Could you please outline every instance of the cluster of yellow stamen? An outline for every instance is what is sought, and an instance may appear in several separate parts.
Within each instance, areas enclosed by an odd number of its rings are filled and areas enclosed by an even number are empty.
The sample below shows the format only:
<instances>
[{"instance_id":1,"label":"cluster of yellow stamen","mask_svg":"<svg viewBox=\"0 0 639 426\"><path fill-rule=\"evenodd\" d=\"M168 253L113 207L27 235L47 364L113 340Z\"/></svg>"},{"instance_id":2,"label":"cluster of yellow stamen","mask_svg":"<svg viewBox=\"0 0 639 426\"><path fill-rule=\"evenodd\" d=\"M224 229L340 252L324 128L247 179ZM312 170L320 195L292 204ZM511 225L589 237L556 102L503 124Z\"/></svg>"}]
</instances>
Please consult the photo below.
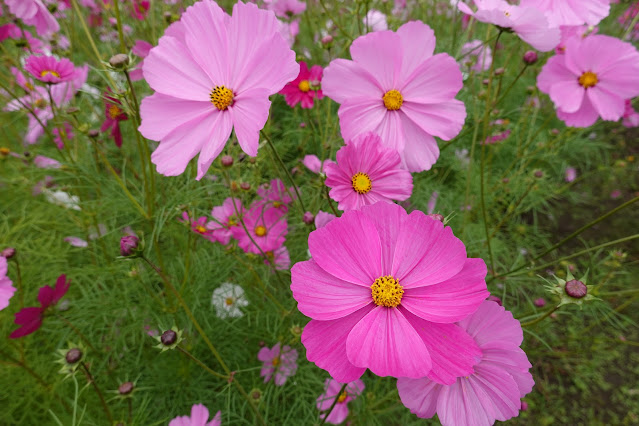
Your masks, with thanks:
<instances>
[{"instance_id":1,"label":"cluster of yellow stamen","mask_svg":"<svg viewBox=\"0 0 639 426\"><path fill-rule=\"evenodd\" d=\"M343 391L339 396L337 402L340 403L344 403L347 397L348 396L346 391Z\"/></svg>"},{"instance_id":2,"label":"cluster of yellow stamen","mask_svg":"<svg viewBox=\"0 0 639 426\"><path fill-rule=\"evenodd\" d=\"M393 89L389 91L384 94L383 99L384 104L387 109L392 111L399 110L403 103L403 97L398 90Z\"/></svg>"},{"instance_id":3,"label":"cluster of yellow stamen","mask_svg":"<svg viewBox=\"0 0 639 426\"><path fill-rule=\"evenodd\" d=\"M400 303L404 292L403 288L393 276L389 275L387 276L383 276L375 280L375 281L371 287L372 296L376 305L388 307L397 307Z\"/></svg>"},{"instance_id":4,"label":"cluster of yellow stamen","mask_svg":"<svg viewBox=\"0 0 639 426\"><path fill-rule=\"evenodd\" d=\"M280 363L280 357L278 356L274 358L273 358L272 362L271 362L273 366L277 367Z\"/></svg>"},{"instance_id":5,"label":"cluster of yellow stamen","mask_svg":"<svg viewBox=\"0 0 639 426\"><path fill-rule=\"evenodd\" d=\"M227 109L233 102L234 97L234 93L229 89L224 86L217 86L210 92L210 100L218 110L222 111Z\"/></svg>"},{"instance_id":6,"label":"cluster of yellow stamen","mask_svg":"<svg viewBox=\"0 0 639 426\"><path fill-rule=\"evenodd\" d=\"M229 297L225 299L225 304L228 306L230 306L234 304L234 298L230 297Z\"/></svg>"},{"instance_id":7,"label":"cluster of yellow stamen","mask_svg":"<svg viewBox=\"0 0 639 426\"><path fill-rule=\"evenodd\" d=\"M372 181L369 176L365 173L359 172L352 176L352 186L355 191L360 194L365 194L369 192L372 188Z\"/></svg>"},{"instance_id":8,"label":"cluster of yellow stamen","mask_svg":"<svg viewBox=\"0 0 639 426\"><path fill-rule=\"evenodd\" d=\"M53 70L42 70L40 74L43 78L48 75L52 75L57 78L61 78L60 77L59 73Z\"/></svg>"},{"instance_id":9,"label":"cluster of yellow stamen","mask_svg":"<svg viewBox=\"0 0 639 426\"><path fill-rule=\"evenodd\" d=\"M580 76L578 80L580 85L587 89L591 87L594 87L598 82L598 75L590 71L586 71L588 72L585 72Z\"/></svg>"},{"instance_id":10,"label":"cluster of yellow stamen","mask_svg":"<svg viewBox=\"0 0 639 426\"><path fill-rule=\"evenodd\" d=\"M255 227L254 231L256 236L261 237L265 236L267 233L267 228L261 225L259 225Z\"/></svg>"},{"instance_id":11,"label":"cluster of yellow stamen","mask_svg":"<svg viewBox=\"0 0 639 426\"><path fill-rule=\"evenodd\" d=\"M116 119L122 112L122 110L116 105L112 104L109 106L108 113L110 118L112 119Z\"/></svg>"},{"instance_id":12,"label":"cluster of yellow stamen","mask_svg":"<svg viewBox=\"0 0 639 426\"><path fill-rule=\"evenodd\" d=\"M301 80L298 85L299 90L305 93L309 91L310 91L311 87L309 81L307 80Z\"/></svg>"},{"instance_id":13,"label":"cluster of yellow stamen","mask_svg":"<svg viewBox=\"0 0 639 426\"><path fill-rule=\"evenodd\" d=\"M196 231L201 234L205 233L207 230L204 226L200 225L197 225L195 228Z\"/></svg>"}]
</instances>

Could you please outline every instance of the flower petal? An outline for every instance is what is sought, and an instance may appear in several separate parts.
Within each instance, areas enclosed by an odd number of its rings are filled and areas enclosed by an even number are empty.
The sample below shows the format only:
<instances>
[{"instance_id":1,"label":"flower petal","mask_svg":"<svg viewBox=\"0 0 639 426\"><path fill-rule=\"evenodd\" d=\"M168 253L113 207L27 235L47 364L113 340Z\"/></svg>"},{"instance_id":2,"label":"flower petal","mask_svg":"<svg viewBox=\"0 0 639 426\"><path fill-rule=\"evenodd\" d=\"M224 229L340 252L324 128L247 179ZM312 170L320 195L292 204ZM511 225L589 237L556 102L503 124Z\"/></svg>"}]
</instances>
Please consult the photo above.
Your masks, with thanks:
<instances>
[{"instance_id":1,"label":"flower petal","mask_svg":"<svg viewBox=\"0 0 639 426\"><path fill-rule=\"evenodd\" d=\"M383 92L398 88L399 81L400 69L402 62L402 49L398 48L401 43L401 38L395 33L391 31L379 31L377 32L369 33L354 40L350 47L350 51L353 61L359 64L365 69L369 71L380 84Z\"/></svg>"},{"instance_id":2,"label":"flower petal","mask_svg":"<svg viewBox=\"0 0 639 426\"><path fill-rule=\"evenodd\" d=\"M140 108L140 113L142 120L139 130L145 138L157 141L161 140L174 130L184 124L196 118L207 114L213 112L215 108L210 101L196 101L186 100L166 95L157 92L152 95L144 98L141 103Z\"/></svg>"},{"instance_id":3,"label":"flower petal","mask_svg":"<svg viewBox=\"0 0 639 426\"><path fill-rule=\"evenodd\" d=\"M367 71L361 65L349 60L343 59L334 59L324 71L324 75L322 81L322 90L325 95L339 103L343 103L349 99L355 99L364 98L379 100L382 105L381 99L385 92L383 90L379 82Z\"/></svg>"},{"instance_id":4,"label":"flower petal","mask_svg":"<svg viewBox=\"0 0 639 426\"><path fill-rule=\"evenodd\" d=\"M264 126L268 118L271 103L268 98L269 94L265 89L253 89L255 90L246 91L236 97L233 105L228 108L232 114L232 118L238 142L243 151L247 154L254 157L257 153L259 142L259 132Z\"/></svg>"},{"instance_id":5,"label":"flower petal","mask_svg":"<svg viewBox=\"0 0 639 426\"><path fill-rule=\"evenodd\" d=\"M421 418L428 418L433 417L436 413L438 399L443 386L427 378L412 379L403 377L398 379L397 383L397 387L401 401L411 412Z\"/></svg>"}]
</instances>

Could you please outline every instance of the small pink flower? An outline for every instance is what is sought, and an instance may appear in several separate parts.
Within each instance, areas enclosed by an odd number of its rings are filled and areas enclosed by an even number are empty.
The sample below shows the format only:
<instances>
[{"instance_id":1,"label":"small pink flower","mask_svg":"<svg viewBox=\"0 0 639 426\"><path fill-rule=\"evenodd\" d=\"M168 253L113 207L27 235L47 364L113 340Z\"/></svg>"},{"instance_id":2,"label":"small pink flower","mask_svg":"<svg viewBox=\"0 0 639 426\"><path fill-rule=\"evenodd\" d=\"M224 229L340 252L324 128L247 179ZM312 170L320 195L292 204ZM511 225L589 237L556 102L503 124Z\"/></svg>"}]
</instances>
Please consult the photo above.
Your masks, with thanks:
<instances>
[{"instance_id":1,"label":"small pink flower","mask_svg":"<svg viewBox=\"0 0 639 426\"><path fill-rule=\"evenodd\" d=\"M119 122L128 120L128 116L121 108L122 105L120 101L110 95L113 93L109 87L104 94L105 115L105 119L99 131L104 132L110 129L111 130L111 134L117 147L120 148L122 144L122 137Z\"/></svg>"},{"instance_id":2,"label":"small pink flower","mask_svg":"<svg viewBox=\"0 0 639 426\"><path fill-rule=\"evenodd\" d=\"M576 169L572 167L568 167L565 171L565 181L568 182L572 182L576 179L577 175L577 173Z\"/></svg>"},{"instance_id":3,"label":"small pink flower","mask_svg":"<svg viewBox=\"0 0 639 426\"><path fill-rule=\"evenodd\" d=\"M474 40L464 44L461 49L462 59L462 63L471 70L479 72L486 71L490 69L492 62L492 52L491 48L480 40Z\"/></svg>"},{"instance_id":4,"label":"small pink flower","mask_svg":"<svg viewBox=\"0 0 639 426\"><path fill-rule=\"evenodd\" d=\"M560 32L558 28L551 28L548 20L540 10L533 7L529 7L512 5L504 0L473 0L478 10L474 13L469 6L461 1L456 5L461 12L473 17L479 21L492 24L504 29L509 29L516 33L521 39L536 49L544 52L552 50L560 42Z\"/></svg>"},{"instance_id":5,"label":"small pink flower","mask_svg":"<svg viewBox=\"0 0 639 426\"><path fill-rule=\"evenodd\" d=\"M73 236L69 236L64 238L64 241L75 247L84 248L88 247L88 242L78 237Z\"/></svg>"},{"instance_id":6,"label":"small pink flower","mask_svg":"<svg viewBox=\"0 0 639 426\"><path fill-rule=\"evenodd\" d=\"M536 307L544 307L546 304L546 302L544 298L538 298L533 301L535 302L533 302Z\"/></svg>"},{"instance_id":7,"label":"small pink flower","mask_svg":"<svg viewBox=\"0 0 639 426\"><path fill-rule=\"evenodd\" d=\"M0 310L4 309L9 305L9 301L12 297L16 290L12 282L7 275L8 271L8 263L6 258L0 255Z\"/></svg>"},{"instance_id":8,"label":"small pink flower","mask_svg":"<svg viewBox=\"0 0 639 426\"><path fill-rule=\"evenodd\" d=\"M324 393L317 398L317 409L322 412L327 412L331 407L337 397L337 402L331 412L326 419L326 422L332 424L341 424L347 417L349 412L348 407L348 403L358 397L365 389L365 385L362 380L358 379L347 384L346 389L340 394L342 383L332 379L326 379L324 387ZM324 413L324 417L327 415Z\"/></svg>"},{"instance_id":9,"label":"small pink flower","mask_svg":"<svg viewBox=\"0 0 639 426\"><path fill-rule=\"evenodd\" d=\"M273 11L276 16L283 18L289 18L295 15L303 13L306 9L306 5L304 2L297 0L267 0L264 2L268 4L268 9Z\"/></svg>"},{"instance_id":10,"label":"small pink flower","mask_svg":"<svg viewBox=\"0 0 639 426\"><path fill-rule=\"evenodd\" d=\"M617 199L621 197L622 197L623 194L621 190L617 189L614 189L610 194L610 198L613 199Z\"/></svg>"},{"instance_id":11,"label":"small pink flower","mask_svg":"<svg viewBox=\"0 0 639 426\"><path fill-rule=\"evenodd\" d=\"M430 169L440 154L434 135L447 141L456 136L462 128L466 115L464 103L454 98L463 86L461 70L452 57L445 53L434 55L435 39L433 30L421 21L411 21L401 26L396 32L384 31L370 33L356 39L350 46L352 60L334 59L325 70L322 86L325 95L341 104L338 112L342 134L344 140L351 140L364 133L371 132L378 134L385 146L397 150L402 160L402 166L413 173Z\"/></svg>"},{"instance_id":12,"label":"small pink flower","mask_svg":"<svg viewBox=\"0 0 639 426\"><path fill-rule=\"evenodd\" d=\"M486 266L482 259L467 259L464 243L454 237L450 228L418 211L407 214L403 208L395 204L380 202L348 212L309 234L309 249L312 259L293 265L291 290L301 312L312 319L304 329L301 340L306 348L309 361L328 371L336 381L349 382L360 377L368 367L375 375L419 378L427 376L439 383L452 384L458 377L470 374L481 352L469 335L453 323L473 313L488 295L485 282Z\"/></svg>"},{"instance_id":13,"label":"small pink flower","mask_svg":"<svg viewBox=\"0 0 639 426\"><path fill-rule=\"evenodd\" d=\"M213 419L209 423L209 410L202 404L197 404L192 406L191 412L191 416L179 416L173 419L169 422L169 426L221 426L221 411L218 411Z\"/></svg>"},{"instance_id":14,"label":"small pink flower","mask_svg":"<svg viewBox=\"0 0 639 426\"><path fill-rule=\"evenodd\" d=\"M63 58L59 60L52 56L38 56L32 55L26 59L25 66L25 70L29 72L33 77L40 81L50 84L55 84L70 81L75 77L76 71L72 62L66 58Z\"/></svg>"},{"instance_id":15,"label":"small pink flower","mask_svg":"<svg viewBox=\"0 0 639 426\"><path fill-rule=\"evenodd\" d=\"M280 345L279 341L273 348L263 347L259 352L257 356L259 361L264 363L259 376L264 377L264 383L268 383L275 374L275 385L280 386L284 385L287 379L295 374L297 369L297 365L298 351L287 345L280 349Z\"/></svg>"},{"instance_id":16,"label":"small pink flower","mask_svg":"<svg viewBox=\"0 0 639 426\"><path fill-rule=\"evenodd\" d=\"M639 127L639 112L635 111L632 105L632 101L629 99L625 101L625 106L622 123L627 128Z\"/></svg>"},{"instance_id":17,"label":"small pink flower","mask_svg":"<svg viewBox=\"0 0 639 426\"><path fill-rule=\"evenodd\" d=\"M388 23L387 25L386 15L382 12L378 10L374 9L370 9L362 20L364 25L369 32L384 31L388 29Z\"/></svg>"},{"instance_id":18,"label":"small pink flower","mask_svg":"<svg viewBox=\"0 0 639 426\"><path fill-rule=\"evenodd\" d=\"M288 231L287 224L282 212L275 208L266 206L255 205L244 215L243 219L247 229L253 241L249 237L241 226L231 228L233 237L238 241L238 246L247 253L261 254L260 250L265 253L270 251L274 251L281 247L285 241L285 237Z\"/></svg>"},{"instance_id":19,"label":"small pink flower","mask_svg":"<svg viewBox=\"0 0 639 426\"><path fill-rule=\"evenodd\" d=\"M224 245L228 244L232 236L232 227L241 227L240 221L238 218L238 214L242 217L244 210L241 203L241 200L233 198L226 198L221 206L217 206L212 209L211 214L214 220L208 222L206 228L211 231L212 236L219 242Z\"/></svg>"},{"instance_id":20,"label":"small pink flower","mask_svg":"<svg viewBox=\"0 0 639 426\"><path fill-rule=\"evenodd\" d=\"M145 20L149 12L150 6L150 0L131 0L133 6L131 16L138 20Z\"/></svg>"},{"instance_id":21,"label":"small pink flower","mask_svg":"<svg viewBox=\"0 0 639 426\"><path fill-rule=\"evenodd\" d=\"M56 160L51 158L40 155L39 155L34 158L34 165L39 168L50 169L58 169L62 167L62 164Z\"/></svg>"},{"instance_id":22,"label":"small pink flower","mask_svg":"<svg viewBox=\"0 0 639 426\"><path fill-rule=\"evenodd\" d=\"M207 216L202 216L195 220L191 220L187 212L182 212L182 218L177 221L189 224L191 228L191 231L202 236L204 238L212 242L216 242L216 238L212 235L212 231L207 228Z\"/></svg>"},{"instance_id":23,"label":"small pink flower","mask_svg":"<svg viewBox=\"0 0 639 426\"><path fill-rule=\"evenodd\" d=\"M59 31L60 27L56 19L49 11L47 7L42 0L5 0L4 3L8 7L10 12L23 21L27 25L35 26L37 32L41 37L48 36Z\"/></svg>"},{"instance_id":24,"label":"small pink flower","mask_svg":"<svg viewBox=\"0 0 639 426\"><path fill-rule=\"evenodd\" d=\"M535 384L529 370L531 366L526 355L520 348L523 338L523 334L519 321L513 318L512 314L494 302L485 301L474 314L459 322L459 326L470 334L481 350L481 361L473 367L474 371L465 377L459 377L453 384L443 385L426 378L415 379L399 378L397 384L401 402L420 418L431 418L436 412L443 426L463 425L490 426L497 420L504 421L517 416L521 407L521 398L530 392Z\"/></svg>"},{"instance_id":25,"label":"small pink flower","mask_svg":"<svg viewBox=\"0 0 639 426\"><path fill-rule=\"evenodd\" d=\"M593 35L583 39L575 37L566 41L566 51L564 55L556 55L550 58L543 68L537 79L539 89L550 96L556 107L558 117L570 127L590 127L600 116L603 120L614 121L621 119L625 110L625 100L639 95L639 79L635 77L639 72L639 53L632 45L612 37L600 35Z\"/></svg>"},{"instance_id":26,"label":"small pink flower","mask_svg":"<svg viewBox=\"0 0 639 426\"><path fill-rule=\"evenodd\" d=\"M306 62L300 60L300 71L298 76L292 81L286 84L279 93L285 96L286 103L292 107L301 102L301 107L308 109L313 107L314 99L323 99L323 94L321 88L321 83L323 70L321 66L315 65L309 70Z\"/></svg>"},{"instance_id":27,"label":"small pink flower","mask_svg":"<svg viewBox=\"0 0 639 426\"><path fill-rule=\"evenodd\" d=\"M395 200L402 201L410 197L413 187L411 173L401 168L401 159L399 153L395 150L384 146L379 136L372 133L365 133L350 141L336 153L337 164L326 164L326 185L331 188L329 196L338 202L338 208L345 211L359 209L363 206L373 204L379 201L391 202Z\"/></svg>"},{"instance_id":28,"label":"small pink flower","mask_svg":"<svg viewBox=\"0 0 639 426\"><path fill-rule=\"evenodd\" d=\"M555 27L562 26L574 26L586 24L592 26L596 25L610 13L610 0L521 0L520 6L536 8L542 11L547 16L551 26Z\"/></svg>"},{"instance_id":29,"label":"small pink flower","mask_svg":"<svg viewBox=\"0 0 639 426\"><path fill-rule=\"evenodd\" d=\"M261 185L257 190L257 195L263 198L256 203L256 206L274 207L276 209L284 213L288 212L288 207L294 199L294 192L293 187L287 190L283 182L279 179L273 179L270 183Z\"/></svg>"},{"instance_id":30,"label":"small pink flower","mask_svg":"<svg viewBox=\"0 0 639 426\"><path fill-rule=\"evenodd\" d=\"M270 259L265 259L264 262L266 264L272 263L276 270L288 270L290 267L290 256L287 248L283 244L282 246L273 251L269 251L265 252L266 256Z\"/></svg>"},{"instance_id":31,"label":"small pink flower","mask_svg":"<svg viewBox=\"0 0 639 426\"><path fill-rule=\"evenodd\" d=\"M324 169L327 164L335 164L331 159L327 159L322 162L317 156L313 155L307 155L303 158L302 162L308 169L314 173L318 174L320 173L324 173Z\"/></svg>"},{"instance_id":32,"label":"small pink flower","mask_svg":"<svg viewBox=\"0 0 639 426\"><path fill-rule=\"evenodd\" d=\"M141 58L146 58L153 47L151 44L143 40L136 40L136 41L132 49L132 53L137 56ZM132 81L136 81L144 79L142 71L144 60L143 60L138 63L136 67L130 71L130 77Z\"/></svg>"},{"instance_id":33,"label":"small pink flower","mask_svg":"<svg viewBox=\"0 0 639 426\"><path fill-rule=\"evenodd\" d=\"M72 140L74 136L73 129L70 123L64 121L63 128L54 127L53 132L54 136L54 142L59 150L64 148L64 140L68 141Z\"/></svg>"},{"instance_id":34,"label":"small pink flower","mask_svg":"<svg viewBox=\"0 0 639 426\"><path fill-rule=\"evenodd\" d=\"M331 221L336 218L336 216L330 213L325 212L323 211L319 211L315 217L315 224L316 228L321 228L323 227Z\"/></svg>"}]
</instances>

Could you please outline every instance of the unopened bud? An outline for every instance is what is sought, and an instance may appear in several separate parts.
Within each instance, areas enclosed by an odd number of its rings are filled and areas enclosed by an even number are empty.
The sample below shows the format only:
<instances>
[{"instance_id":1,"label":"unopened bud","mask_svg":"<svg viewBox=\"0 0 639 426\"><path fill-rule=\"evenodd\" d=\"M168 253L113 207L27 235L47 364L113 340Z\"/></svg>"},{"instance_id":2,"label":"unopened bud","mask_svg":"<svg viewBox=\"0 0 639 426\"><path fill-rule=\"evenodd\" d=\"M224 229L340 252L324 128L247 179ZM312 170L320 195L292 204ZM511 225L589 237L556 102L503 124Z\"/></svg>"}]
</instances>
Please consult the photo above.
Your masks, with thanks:
<instances>
[{"instance_id":1,"label":"unopened bud","mask_svg":"<svg viewBox=\"0 0 639 426\"><path fill-rule=\"evenodd\" d=\"M228 155L224 155L221 159L221 162L222 166L227 167L231 167L233 164L234 160L232 156Z\"/></svg>"},{"instance_id":2,"label":"unopened bud","mask_svg":"<svg viewBox=\"0 0 639 426\"><path fill-rule=\"evenodd\" d=\"M570 297L579 299L585 297L587 294L587 286L582 282L574 279L567 282L565 286L565 291Z\"/></svg>"},{"instance_id":3,"label":"unopened bud","mask_svg":"<svg viewBox=\"0 0 639 426\"><path fill-rule=\"evenodd\" d=\"M88 136L92 138L96 138L98 137L100 133L99 131L95 129L92 129L88 131Z\"/></svg>"},{"instance_id":4,"label":"unopened bud","mask_svg":"<svg viewBox=\"0 0 639 426\"><path fill-rule=\"evenodd\" d=\"M134 388L134 384L133 383L129 381L122 384L118 387L118 393L121 395L130 395Z\"/></svg>"},{"instance_id":5,"label":"unopened bud","mask_svg":"<svg viewBox=\"0 0 639 426\"><path fill-rule=\"evenodd\" d=\"M170 346L174 344L177 340L178 336L176 332L173 330L168 330L164 332L163 332L160 339L161 343L165 346Z\"/></svg>"},{"instance_id":6,"label":"unopened bud","mask_svg":"<svg viewBox=\"0 0 639 426\"><path fill-rule=\"evenodd\" d=\"M333 38L331 35L327 35L323 37L322 36L321 43L326 46L331 44L333 42Z\"/></svg>"},{"instance_id":7,"label":"unopened bud","mask_svg":"<svg viewBox=\"0 0 639 426\"><path fill-rule=\"evenodd\" d=\"M65 359L68 364L75 364L79 362L82 358L83 354L81 350L77 348L73 348L66 352Z\"/></svg>"},{"instance_id":8,"label":"unopened bud","mask_svg":"<svg viewBox=\"0 0 639 426\"><path fill-rule=\"evenodd\" d=\"M309 213L308 211L304 213L303 218L303 222L308 225L313 224L314 222L314 216L310 211Z\"/></svg>"},{"instance_id":9,"label":"unopened bud","mask_svg":"<svg viewBox=\"0 0 639 426\"><path fill-rule=\"evenodd\" d=\"M16 249L11 247L4 249L0 254L1 256L7 258L5 259L10 259L14 257L16 254Z\"/></svg>"},{"instance_id":10,"label":"unopened bud","mask_svg":"<svg viewBox=\"0 0 639 426\"><path fill-rule=\"evenodd\" d=\"M245 191L247 191L251 189L251 184L248 182L243 182L240 184L240 188Z\"/></svg>"},{"instance_id":11,"label":"unopened bud","mask_svg":"<svg viewBox=\"0 0 639 426\"><path fill-rule=\"evenodd\" d=\"M128 55L124 54L120 53L122 54L117 54L111 57L109 61L109 64L114 68L118 69L122 69L126 67L129 63L129 59Z\"/></svg>"},{"instance_id":12,"label":"unopened bud","mask_svg":"<svg viewBox=\"0 0 639 426\"><path fill-rule=\"evenodd\" d=\"M120 243L120 252L121 256L129 257L133 255L137 249L139 245L139 237L132 235L126 235L121 238Z\"/></svg>"},{"instance_id":13,"label":"unopened bud","mask_svg":"<svg viewBox=\"0 0 639 426\"><path fill-rule=\"evenodd\" d=\"M542 178L544 174L543 171L539 170L537 170L534 172L534 176L537 178Z\"/></svg>"},{"instance_id":14,"label":"unopened bud","mask_svg":"<svg viewBox=\"0 0 639 426\"><path fill-rule=\"evenodd\" d=\"M526 51L523 57L523 61L528 65L532 65L536 63L538 59L538 54L534 51Z\"/></svg>"},{"instance_id":15,"label":"unopened bud","mask_svg":"<svg viewBox=\"0 0 639 426\"><path fill-rule=\"evenodd\" d=\"M504 74L505 72L505 68L501 67L496 69L495 70L494 72L495 76L499 76Z\"/></svg>"}]
</instances>

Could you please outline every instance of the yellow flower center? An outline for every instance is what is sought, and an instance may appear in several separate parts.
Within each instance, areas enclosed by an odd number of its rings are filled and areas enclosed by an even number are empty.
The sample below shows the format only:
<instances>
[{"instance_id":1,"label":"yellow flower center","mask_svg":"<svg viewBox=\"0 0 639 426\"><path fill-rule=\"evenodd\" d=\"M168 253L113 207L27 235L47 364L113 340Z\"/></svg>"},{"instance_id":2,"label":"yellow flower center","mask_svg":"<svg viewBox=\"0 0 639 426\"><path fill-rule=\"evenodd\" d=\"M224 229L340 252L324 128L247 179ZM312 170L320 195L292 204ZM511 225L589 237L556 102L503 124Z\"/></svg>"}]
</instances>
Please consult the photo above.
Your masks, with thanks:
<instances>
[{"instance_id":1,"label":"yellow flower center","mask_svg":"<svg viewBox=\"0 0 639 426\"><path fill-rule=\"evenodd\" d=\"M275 357L272 361L272 365L276 367L277 366L280 364L280 357L278 356L279 357Z\"/></svg>"},{"instance_id":2,"label":"yellow flower center","mask_svg":"<svg viewBox=\"0 0 639 426\"><path fill-rule=\"evenodd\" d=\"M234 301L235 300L231 297L225 299L225 303L228 307L229 306L233 305Z\"/></svg>"},{"instance_id":3,"label":"yellow flower center","mask_svg":"<svg viewBox=\"0 0 639 426\"><path fill-rule=\"evenodd\" d=\"M403 288L393 276L387 275L389 276L383 276L375 280L375 281L371 287L372 295L375 304L379 306L392 307L397 307L400 303L404 292Z\"/></svg>"},{"instance_id":4,"label":"yellow flower center","mask_svg":"<svg viewBox=\"0 0 639 426\"><path fill-rule=\"evenodd\" d=\"M347 396L347 392L345 391L344 391L339 395L337 403L342 403L346 400Z\"/></svg>"},{"instance_id":5,"label":"yellow flower center","mask_svg":"<svg viewBox=\"0 0 639 426\"><path fill-rule=\"evenodd\" d=\"M360 194L365 194L369 192L372 188L372 182L369 176L365 173L357 172L352 178L352 186L355 191Z\"/></svg>"},{"instance_id":6,"label":"yellow flower center","mask_svg":"<svg viewBox=\"0 0 639 426\"><path fill-rule=\"evenodd\" d=\"M265 252L265 254L270 261L273 262L274 260L274 255L273 251L269 251Z\"/></svg>"},{"instance_id":7,"label":"yellow flower center","mask_svg":"<svg viewBox=\"0 0 639 426\"><path fill-rule=\"evenodd\" d=\"M206 232L206 228L200 225L197 225L195 228L197 232L202 234Z\"/></svg>"},{"instance_id":8,"label":"yellow flower center","mask_svg":"<svg viewBox=\"0 0 639 426\"><path fill-rule=\"evenodd\" d=\"M598 79L597 74L596 74L592 72L588 71L586 72L585 72L580 76L578 81L580 85L587 89L591 87L593 87L598 83Z\"/></svg>"},{"instance_id":9,"label":"yellow flower center","mask_svg":"<svg viewBox=\"0 0 639 426\"><path fill-rule=\"evenodd\" d=\"M114 119L120 115L122 111L117 105L113 105L113 104L109 107L108 112L108 113L111 119Z\"/></svg>"},{"instance_id":10,"label":"yellow flower center","mask_svg":"<svg viewBox=\"0 0 639 426\"><path fill-rule=\"evenodd\" d=\"M389 91L384 94L383 99L384 104L387 109L392 111L399 110L403 103L403 97L399 91L393 89Z\"/></svg>"},{"instance_id":11,"label":"yellow flower center","mask_svg":"<svg viewBox=\"0 0 639 426\"><path fill-rule=\"evenodd\" d=\"M30 91L34 90L34 86L30 82L26 82L28 83L25 83L25 87Z\"/></svg>"},{"instance_id":12,"label":"yellow flower center","mask_svg":"<svg viewBox=\"0 0 639 426\"><path fill-rule=\"evenodd\" d=\"M299 82L298 86L299 90L306 93L306 92L310 91L310 84L308 80L303 80Z\"/></svg>"},{"instance_id":13,"label":"yellow flower center","mask_svg":"<svg viewBox=\"0 0 639 426\"><path fill-rule=\"evenodd\" d=\"M38 108L42 108L46 107L47 103L44 99L40 98L35 100L34 105Z\"/></svg>"},{"instance_id":14,"label":"yellow flower center","mask_svg":"<svg viewBox=\"0 0 639 426\"><path fill-rule=\"evenodd\" d=\"M266 235L267 234L267 230L264 226L260 225L259 224L255 229L254 231L255 233L258 237L262 237Z\"/></svg>"},{"instance_id":15,"label":"yellow flower center","mask_svg":"<svg viewBox=\"0 0 639 426\"><path fill-rule=\"evenodd\" d=\"M236 226L239 223L236 220L235 216L230 216L228 220L228 227Z\"/></svg>"},{"instance_id":16,"label":"yellow flower center","mask_svg":"<svg viewBox=\"0 0 639 426\"><path fill-rule=\"evenodd\" d=\"M222 111L227 109L227 107L233 104L234 95L232 91L224 86L216 86L211 92L210 96L210 100L218 110Z\"/></svg>"},{"instance_id":17,"label":"yellow flower center","mask_svg":"<svg viewBox=\"0 0 639 426\"><path fill-rule=\"evenodd\" d=\"M6 156L10 154L10 149L5 147L0 147L0 155Z\"/></svg>"},{"instance_id":18,"label":"yellow flower center","mask_svg":"<svg viewBox=\"0 0 639 426\"><path fill-rule=\"evenodd\" d=\"M278 208L282 206L282 203L278 201L275 201L271 204L273 204L273 207Z\"/></svg>"},{"instance_id":19,"label":"yellow flower center","mask_svg":"<svg viewBox=\"0 0 639 426\"><path fill-rule=\"evenodd\" d=\"M43 77L43 78L48 75L52 75L55 77L60 78L60 76L58 72L51 70L45 70L41 71L41 77Z\"/></svg>"}]
</instances>

